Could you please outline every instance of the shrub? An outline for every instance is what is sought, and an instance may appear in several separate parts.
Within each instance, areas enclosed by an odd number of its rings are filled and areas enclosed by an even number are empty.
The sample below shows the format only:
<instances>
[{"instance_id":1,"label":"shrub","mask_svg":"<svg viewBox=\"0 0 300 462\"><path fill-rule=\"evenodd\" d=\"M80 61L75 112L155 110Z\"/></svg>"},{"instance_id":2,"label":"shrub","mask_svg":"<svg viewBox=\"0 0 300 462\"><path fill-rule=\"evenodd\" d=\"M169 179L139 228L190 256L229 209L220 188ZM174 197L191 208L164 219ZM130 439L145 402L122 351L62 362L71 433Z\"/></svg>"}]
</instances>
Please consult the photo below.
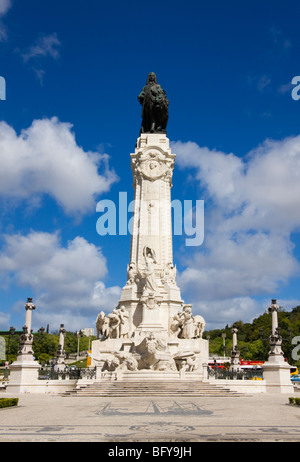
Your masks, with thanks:
<instances>
[{"instance_id":1,"label":"shrub","mask_svg":"<svg viewBox=\"0 0 300 462\"><path fill-rule=\"evenodd\" d=\"M295 404L295 398L293 397L289 397L289 404Z\"/></svg>"},{"instance_id":2,"label":"shrub","mask_svg":"<svg viewBox=\"0 0 300 462\"><path fill-rule=\"evenodd\" d=\"M4 408L8 407L17 406L18 404L19 399L17 398L0 398L0 408Z\"/></svg>"},{"instance_id":3,"label":"shrub","mask_svg":"<svg viewBox=\"0 0 300 462\"><path fill-rule=\"evenodd\" d=\"M298 398L295 398L295 401L296 405L300 406L300 398L296 397Z\"/></svg>"}]
</instances>

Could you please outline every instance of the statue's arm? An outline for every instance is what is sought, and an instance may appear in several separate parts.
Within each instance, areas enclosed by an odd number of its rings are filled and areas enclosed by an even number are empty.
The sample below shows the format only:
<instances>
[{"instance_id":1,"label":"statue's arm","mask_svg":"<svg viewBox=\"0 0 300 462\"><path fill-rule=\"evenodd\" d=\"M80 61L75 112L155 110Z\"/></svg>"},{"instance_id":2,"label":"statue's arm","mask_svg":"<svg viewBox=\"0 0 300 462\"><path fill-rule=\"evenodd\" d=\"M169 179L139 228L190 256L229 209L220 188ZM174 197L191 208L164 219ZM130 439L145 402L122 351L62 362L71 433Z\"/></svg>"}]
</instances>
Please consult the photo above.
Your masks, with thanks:
<instances>
[{"instance_id":1,"label":"statue's arm","mask_svg":"<svg viewBox=\"0 0 300 462\"><path fill-rule=\"evenodd\" d=\"M138 99L140 103L142 103L144 99L145 95L145 87L144 87L141 92L138 96Z\"/></svg>"}]
</instances>

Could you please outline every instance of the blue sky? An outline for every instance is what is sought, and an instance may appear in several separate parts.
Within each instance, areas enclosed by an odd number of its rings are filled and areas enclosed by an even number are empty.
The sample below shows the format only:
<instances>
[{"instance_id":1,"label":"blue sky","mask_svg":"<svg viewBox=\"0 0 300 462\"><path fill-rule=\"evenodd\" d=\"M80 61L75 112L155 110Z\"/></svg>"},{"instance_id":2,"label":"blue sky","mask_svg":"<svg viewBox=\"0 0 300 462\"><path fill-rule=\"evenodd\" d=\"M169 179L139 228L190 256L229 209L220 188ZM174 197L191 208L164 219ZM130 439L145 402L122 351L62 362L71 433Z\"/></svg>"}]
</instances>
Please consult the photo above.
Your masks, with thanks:
<instances>
[{"instance_id":1,"label":"blue sky","mask_svg":"<svg viewBox=\"0 0 300 462\"><path fill-rule=\"evenodd\" d=\"M24 323L24 307L27 297L33 297L37 307L33 317L33 328L50 325L50 330L57 330L62 322L69 331L93 326L99 310L109 312L115 307L126 280L126 268L129 261L130 236L99 236L96 231L96 203L103 198L118 201L119 192L127 191L129 201L133 199L130 157L140 130L141 110L137 97L150 71L155 72L170 101L170 117L167 131L176 159L172 192L172 199L205 200L205 240L201 247L185 247L185 236L174 236L174 261L177 266L177 280L186 303L193 303L193 313L203 315L209 328L222 327L239 319L247 322L264 312L273 297L288 310L300 303L299 284L300 241L300 102L291 98L292 78L300 74L299 2L263 1L240 2L168 1L145 3L133 2L72 1L0 0L0 40L1 74L6 80L6 101L0 101L0 205L0 329L21 328Z\"/></svg>"}]
</instances>

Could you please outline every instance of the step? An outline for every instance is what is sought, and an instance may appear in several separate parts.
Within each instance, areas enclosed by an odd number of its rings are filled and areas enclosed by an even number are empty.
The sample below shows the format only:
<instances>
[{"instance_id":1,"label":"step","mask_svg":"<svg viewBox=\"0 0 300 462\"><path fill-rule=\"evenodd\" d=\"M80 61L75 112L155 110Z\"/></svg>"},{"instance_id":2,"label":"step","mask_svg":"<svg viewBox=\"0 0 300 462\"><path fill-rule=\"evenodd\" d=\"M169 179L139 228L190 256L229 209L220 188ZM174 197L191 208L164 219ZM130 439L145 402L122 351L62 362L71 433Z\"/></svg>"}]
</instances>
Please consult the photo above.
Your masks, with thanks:
<instances>
[{"instance_id":1,"label":"step","mask_svg":"<svg viewBox=\"0 0 300 462\"><path fill-rule=\"evenodd\" d=\"M204 397L239 396L237 392L231 390L225 387L218 387L217 385L203 382L176 382L163 382L159 383L155 382L127 382L122 381L118 382L95 382L91 384L83 385L70 391L66 391L62 396L100 397L143 397L147 396L164 397L182 396L187 397Z\"/></svg>"}]
</instances>

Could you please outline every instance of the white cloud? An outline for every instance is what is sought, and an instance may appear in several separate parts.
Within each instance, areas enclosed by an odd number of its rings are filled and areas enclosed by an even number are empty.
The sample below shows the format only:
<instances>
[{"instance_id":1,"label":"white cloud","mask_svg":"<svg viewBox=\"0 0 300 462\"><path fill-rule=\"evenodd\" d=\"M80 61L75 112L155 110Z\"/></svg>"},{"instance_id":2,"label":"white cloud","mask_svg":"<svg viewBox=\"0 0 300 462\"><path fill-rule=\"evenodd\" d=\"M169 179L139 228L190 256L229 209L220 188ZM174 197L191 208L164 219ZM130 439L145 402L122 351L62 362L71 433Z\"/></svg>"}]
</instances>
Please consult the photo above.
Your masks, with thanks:
<instances>
[{"instance_id":1,"label":"white cloud","mask_svg":"<svg viewBox=\"0 0 300 462\"><path fill-rule=\"evenodd\" d=\"M0 0L0 42L3 41L7 40L7 31L5 26L2 21L2 19L7 13L12 6L12 4L11 0Z\"/></svg>"},{"instance_id":2,"label":"white cloud","mask_svg":"<svg viewBox=\"0 0 300 462\"><path fill-rule=\"evenodd\" d=\"M0 16L1 16L5 15L12 6L12 1L10 0L0 0Z\"/></svg>"},{"instance_id":3,"label":"white cloud","mask_svg":"<svg viewBox=\"0 0 300 462\"><path fill-rule=\"evenodd\" d=\"M265 74L261 75L248 75L247 78L248 85L252 86L254 85L257 90L261 93L265 92L265 88L269 87L271 83L271 80L269 76Z\"/></svg>"},{"instance_id":4,"label":"white cloud","mask_svg":"<svg viewBox=\"0 0 300 462\"><path fill-rule=\"evenodd\" d=\"M8 328L10 317L9 313L0 312L0 329L3 330L8 330Z\"/></svg>"},{"instance_id":5,"label":"white cloud","mask_svg":"<svg viewBox=\"0 0 300 462\"><path fill-rule=\"evenodd\" d=\"M196 178L223 215L226 213L231 215L232 219L226 218L226 225L231 232L252 229L271 232L289 233L298 230L300 225L300 135L279 141L268 140L260 146L249 153L244 160L234 155L199 147L195 142L183 143L179 142L173 143L173 148L177 155L177 165L181 168L196 168Z\"/></svg>"},{"instance_id":6,"label":"white cloud","mask_svg":"<svg viewBox=\"0 0 300 462\"><path fill-rule=\"evenodd\" d=\"M193 314L201 314L204 318L206 322L206 330L219 328L220 329L224 328L226 324L230 325L236 321L241 320L245 322L249 321L258 315L264 313L266 309L270 304L269 299L266 304L259 303L251 297L235 297L221 300L204 300L198 299L193 301Z\"/></svg>"},{"instance_id":7,"label":"white cloud","mask_svg":"<svg viewBox=\"0 0 300 462\"><path fill-rule=\"evenodd\" d=\"M241 311L249 314L262 307L249 301L253 297L270 295L270 298L276 298L277 291L294 276L299 275L300 266L293 253L294 248L291 239L291 233L300 231L300 135L279 141L268 140L256 149L252 151L243 159L231 154L200 147L194 142L184 143L180 142L172 143L172 151L177 154L176 163L179 168L193 168L196 178L203 189L202 196L197 199L206 199L205 228L204 246L198 248L194 247L192 256L185 260L186 268L178 277L178 283L189 302L193 302L196 309L200 309L209 314L210 319L222 319L227 312L227 323L236 321L236 311L228 311L231 306L241 306ZM242 309L242 303L251 308Z\"/></svg>"},{"instance_id":8,"label":"white cloud","mask_svg":"<svg viewBox=\"0 0 300 462\"><path fill-rule=\"evenodd\" d=\"M0 274L4 283L18 287L25 287L34 292L34 299L37 309L34 315L34 325L52 323L52 329L58 328L61 323L65 324L66 328L72 330L90 326L96 318L98 312L102 310L109 312L117 305L121 289L117 287L106 287L103 280L107 274L106 260L102 253L101 249L89 243L82 236L68 242L67 246L63 246L59 235L39 232L32 232L25 236L18 234L4 236L5 244L0 257ZM58 324L55 328L54 321Z\"/></svg>"},{"instance_id":9,"label":"white cloud","mask_svg":"<svg viewBox=\"0 0 300 462\"><path fill-rule=\"evenodd\" d=\"M0 122L0 160L1 164L0 177L0 197L6 199L10 198L20 200L37 200L37 196L48 195L55 199L67 213L85 213L91 211L95 206L97 196L108 191L111 185L117 180L117 175L108 167L108 155L97 152L86 152L76 144L75 136L72 130L72 125L68 123L62 123L55 117L51 119L35 120L29 128L22 131L18 136L13 128L4 122ZM103 171L100 175L98 171L99 167Z\"/></svg>"},{"instance_id":10,"label":"white cloud","mask_svg":"<svg viewBox=\"0 0 300 462\"><path fill-rule=\"evenodd\" d=\"M21 54L25 63L29 61L29 60L33 58L46 57L50 57L54 59L58 58L60 54L59 49L61 45L61 41L58 38L56 32L48 35L40 37L35 44L30 47L27 52Z\"/></svg>"}]
</instances>

